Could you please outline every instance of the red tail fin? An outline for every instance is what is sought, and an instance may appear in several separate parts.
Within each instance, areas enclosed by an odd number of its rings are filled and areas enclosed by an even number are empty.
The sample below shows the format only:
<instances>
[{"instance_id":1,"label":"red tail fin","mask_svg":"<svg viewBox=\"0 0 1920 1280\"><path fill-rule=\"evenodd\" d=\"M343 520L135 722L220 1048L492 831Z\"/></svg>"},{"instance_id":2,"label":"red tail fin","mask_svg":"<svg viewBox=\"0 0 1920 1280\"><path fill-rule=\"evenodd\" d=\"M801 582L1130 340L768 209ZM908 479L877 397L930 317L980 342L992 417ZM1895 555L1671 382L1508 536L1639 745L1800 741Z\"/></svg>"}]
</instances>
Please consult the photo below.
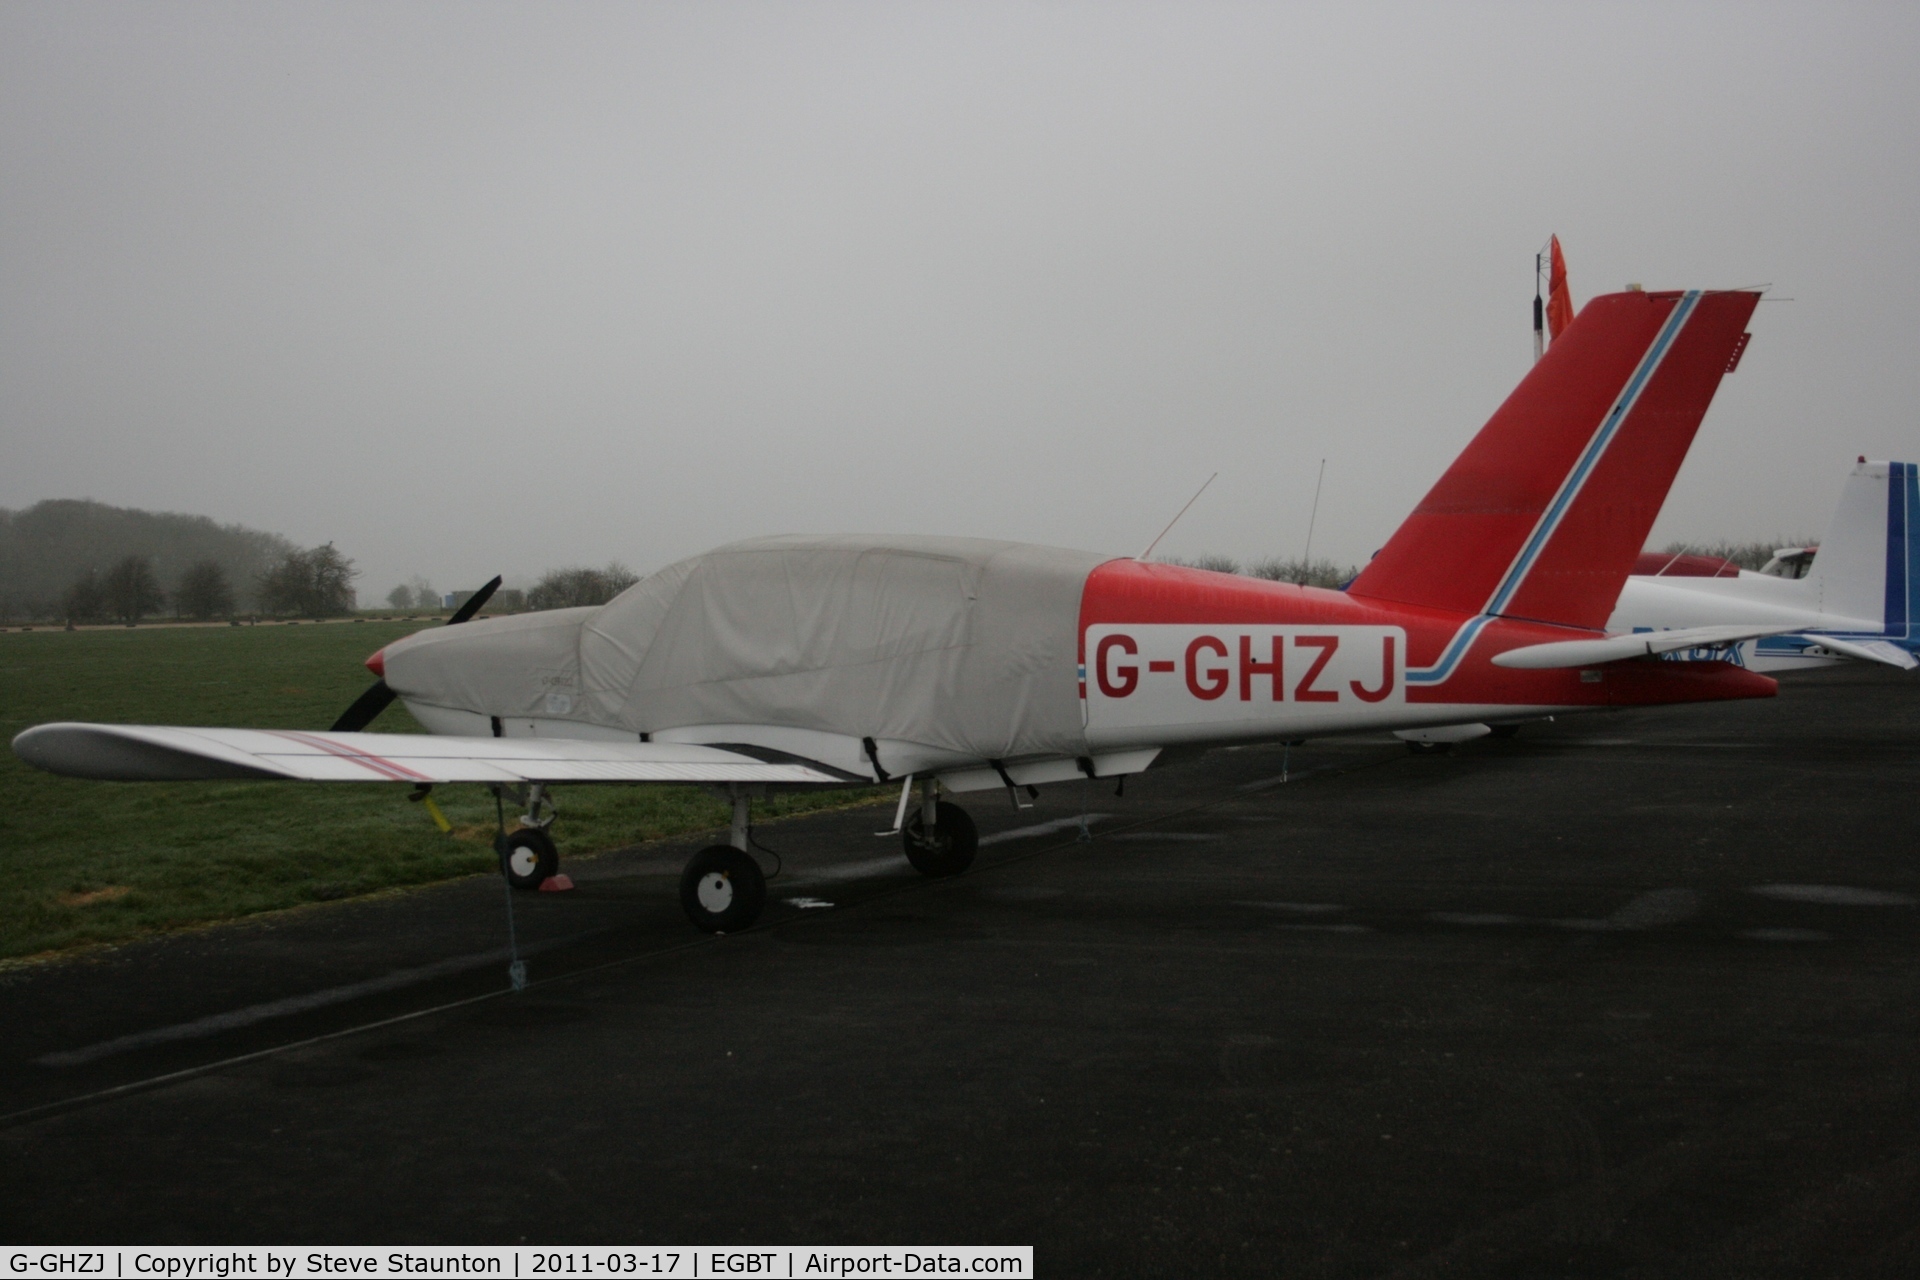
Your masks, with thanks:
<instances>
[{"instance_id":1,"label":"red tail fin","mask_svg":"<svg viewBox=\"0 0 1920 1280\"><path fill-rule=\"evenodd\" d=\"M1627 293L1597 297L1587 304L1350 587L1350 593L1458 612L1494 614L1590 628L1604 625L1760 295L1752 292Z\"/></svg>"}]
</instances>

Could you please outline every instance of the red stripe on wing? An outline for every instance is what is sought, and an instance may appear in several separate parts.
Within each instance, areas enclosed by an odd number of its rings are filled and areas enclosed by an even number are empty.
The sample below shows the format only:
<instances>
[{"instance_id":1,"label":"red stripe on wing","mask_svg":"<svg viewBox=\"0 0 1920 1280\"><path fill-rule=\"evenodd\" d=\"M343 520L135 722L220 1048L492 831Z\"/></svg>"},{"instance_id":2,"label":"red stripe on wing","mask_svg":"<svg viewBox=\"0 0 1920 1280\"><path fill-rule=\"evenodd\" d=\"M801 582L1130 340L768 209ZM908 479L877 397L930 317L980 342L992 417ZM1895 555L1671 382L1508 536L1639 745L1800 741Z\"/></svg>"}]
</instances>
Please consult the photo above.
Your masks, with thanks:
<instances>
[{"instance_id":1,"label":"red stripe on wing","mask_svg":"<svg viewBox=\"0 0 1920 1280\"><path fill-rule=\"evenodd\" d=\"M266 730L276 736L319 749L330 755L356 763L390 780L432 782L431 777L396 762L316 736L293 731Z\"/></svg>"}]
</instances>

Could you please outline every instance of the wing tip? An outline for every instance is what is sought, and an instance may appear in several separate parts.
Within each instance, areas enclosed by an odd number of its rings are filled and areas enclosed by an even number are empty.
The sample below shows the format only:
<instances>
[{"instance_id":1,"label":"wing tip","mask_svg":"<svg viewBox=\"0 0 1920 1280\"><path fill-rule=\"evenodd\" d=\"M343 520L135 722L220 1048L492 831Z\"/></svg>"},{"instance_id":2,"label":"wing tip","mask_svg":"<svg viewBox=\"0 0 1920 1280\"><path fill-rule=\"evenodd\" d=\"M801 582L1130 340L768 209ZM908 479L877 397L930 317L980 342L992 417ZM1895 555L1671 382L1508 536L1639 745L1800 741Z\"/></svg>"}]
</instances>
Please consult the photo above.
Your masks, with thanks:
<instances>
[{"instance_id":1,"label":"wing tip","mask_svg":"<svg viewBox=\"0 0 1920 1280\"><path fill-rule=\"evenodd\" d=\"M27 728L13 738L11 747L18 758L36 768L56 775L106 781L174 781L271 779L285 776L271 769L203 751L195 751L157 741L137 731L149 726L102 725L77 722L55 722Z\"/></svg>"}]
</instances>

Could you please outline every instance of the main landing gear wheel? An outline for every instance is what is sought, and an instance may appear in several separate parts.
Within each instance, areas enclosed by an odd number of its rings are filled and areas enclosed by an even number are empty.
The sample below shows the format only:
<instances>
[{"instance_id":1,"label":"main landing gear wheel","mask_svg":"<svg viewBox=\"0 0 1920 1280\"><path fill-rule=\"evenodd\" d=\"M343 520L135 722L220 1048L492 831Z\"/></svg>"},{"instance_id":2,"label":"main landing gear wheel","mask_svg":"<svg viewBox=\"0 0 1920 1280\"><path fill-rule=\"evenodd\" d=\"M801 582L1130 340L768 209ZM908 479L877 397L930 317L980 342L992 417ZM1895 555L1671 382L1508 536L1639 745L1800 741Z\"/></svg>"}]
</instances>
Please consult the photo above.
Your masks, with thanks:
<instances>
[{"instance_id":1,"label":"main landing gear wheel","mask_svg":"<svg viewBox=\"0 0 1920 1280\"><path fill-rule=\"evenodd\" d=\"M528 891L537 890L545 880L557 873L558 865L557 849L548 834L540 828L523 827L507 834L501 854L502 873L513 888Z\"/></svg>"},{"instance_id":2,"label":"main landing gear wheel","mask_svg":"<svg viewBox=\"0 0 1920 1280\"><path fill-rule=\"evenodd\" d=\"M756 920L765 902L765 878L753 856L729 845L716 845L701 851L690 860L683 873L680 894L684 912L698 928L711 933L732 932L746 928Z\"/></svg>"},{"instance_id":3,"label":"main landing gear wheel","mask_svg":"<svg viewBox=\"0 0 1920 1280\"><path fill-rule=\"evenodd\" d=\"M956 805L942 801L937 803L935 827L931 833L926 832L922 812L916 807L902 829L903 842L907 858L916 871L931 878L961 874L971 865L978 847L978 834L974 823L965 810Z\"/></svg>"},{"instance_id":4,"label":"main landing gear wheel","mask_svg":"<svg viewBox=\"0 0 1920 1280\"><path fill-rule=\"evenodd\" d=\"M1498 739L1513 738L1519 734L1522 725L1516 723L1508 723L1504 724L1496 724L1489 726L1489 735Z\"/></svg>"},{"instance_id":5,"label":"main landing gear wheel","mask_svg":"<svg viewBox=\"0 0 1920 1280\"><path fill-rule=\"evenodd\" d=\"M1453 743L1412 740L1408 740L1405 744L1409 752L1418 755L1443 755L1452 751Z\"/></svg>"}]
</instances>

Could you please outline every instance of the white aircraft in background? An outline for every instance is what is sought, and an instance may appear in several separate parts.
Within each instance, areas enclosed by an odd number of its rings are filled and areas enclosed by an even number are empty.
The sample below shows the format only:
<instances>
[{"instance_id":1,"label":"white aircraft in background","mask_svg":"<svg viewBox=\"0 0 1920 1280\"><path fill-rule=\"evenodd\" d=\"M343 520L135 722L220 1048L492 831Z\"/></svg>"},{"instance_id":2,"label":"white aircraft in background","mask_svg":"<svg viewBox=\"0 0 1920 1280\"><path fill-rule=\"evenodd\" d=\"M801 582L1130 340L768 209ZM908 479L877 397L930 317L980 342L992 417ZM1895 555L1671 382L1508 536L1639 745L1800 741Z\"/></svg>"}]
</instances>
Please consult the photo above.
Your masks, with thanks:
<instances>
[{"instance_id":1,"label":"white aircraft in background","mask_svg":"<svg viewBox=\"0 0 1920 1280\"><path fill-rule=\"evenodd\" d=\"M1625 584L1606 628L1611 632L1643 633L1731 624L1780 628L1781 634L1669 654L1677 660L1692 657L1732 660L1757 671L1786 671L1830 664L1843 658L1880 662L1907 670L1915 667L1920 634L1914 615L1920 604L1920 473L1914 463L1874 461L1861 457L1849 476L1825 537L1816 548L1782 548L1761 572L1749 572L1712 557L1643 555Z\"/></svg>"},{"instance_id":2,"label":"white aircraft in background","mask_svg":"<svg viewBox=\"0 0 1920 1280\"><path fill-rule=\"evenodd\" d=\"M110 780L277 779L434 784L478 782L527 805L518 829L498 835L503 872L515 887L536 888L557 869L547 788L560 783L699 782L725 791L734 805L731 841L696 853L681 878L681 905L699 928L725 932L751 924L764 901L765 877L750 852L750 801L770 788L902 784L895 824L912 865L929 876L964 871L978 843L970 817L940 794L1003 788L1015 802L1037 785L1140 773L1168 748L1523 719L1582 709L1772 696L1776 683L1728 661L1650 662L1660 652L1763 635L1769 628L1736 625L1608 637L1602 628L1720 381L1741 348L1757 291L1621 292L1590 301L1346 591L1326 590L1077 551L959 538L787 537L740 542L659 570L606 605L470 621L497 579L445 626L399 639L368 661L379 680L328 732L60 723L26 729L12 743L22 760L56 773ZM422 735L360 733L398 696L429 733Z\"/></svg>"}]
</instances>

